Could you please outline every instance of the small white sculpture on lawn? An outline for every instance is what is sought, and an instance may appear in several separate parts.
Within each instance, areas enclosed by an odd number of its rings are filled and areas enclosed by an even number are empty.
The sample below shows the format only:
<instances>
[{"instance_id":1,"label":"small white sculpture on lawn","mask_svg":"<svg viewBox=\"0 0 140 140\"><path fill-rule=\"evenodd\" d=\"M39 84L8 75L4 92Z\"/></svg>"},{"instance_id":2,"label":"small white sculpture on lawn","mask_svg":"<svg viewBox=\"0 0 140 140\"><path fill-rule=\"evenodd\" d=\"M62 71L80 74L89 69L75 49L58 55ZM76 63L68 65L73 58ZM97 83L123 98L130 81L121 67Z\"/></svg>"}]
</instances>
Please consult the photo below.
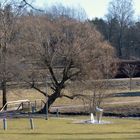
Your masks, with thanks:
<instances>
[{"instance_id":1,"label":"small white sculpture on lawn","mask_svg":"<svg viewBox=\"0 0 140 140\"><path fill-rule=\"evenodd\" d=\"M102 113L103 115L103 109L96 107L96 113L97 123L101 123Z\"/></svg>"},{"instance_id":2,"label":"small white sculpture on lawn","mask_svg":"<svg viewBox=\"0 0 140 140\"><path fill-rule=\"evenodd\" d=\"M91 121L91 123L95 123L95 121L93 113L91 113L90 123Z\"/></svg>"}]
</instances>

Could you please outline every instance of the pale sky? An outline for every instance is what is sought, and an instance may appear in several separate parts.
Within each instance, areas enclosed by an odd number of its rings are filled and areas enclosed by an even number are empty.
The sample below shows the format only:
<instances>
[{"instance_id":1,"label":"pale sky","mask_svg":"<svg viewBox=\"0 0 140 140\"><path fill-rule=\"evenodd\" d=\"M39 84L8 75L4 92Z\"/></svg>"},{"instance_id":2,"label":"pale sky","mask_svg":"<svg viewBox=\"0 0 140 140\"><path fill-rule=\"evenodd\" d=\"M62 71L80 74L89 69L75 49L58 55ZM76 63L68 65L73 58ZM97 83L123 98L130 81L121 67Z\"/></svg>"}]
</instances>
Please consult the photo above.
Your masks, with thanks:
<instances>
[{"instance_id":1,"label":"pale sky","mask_svg":"<svg viewBox=\"0 0 140 140\"><path fill-rule=\"evenodd\" d=\"M109 1L112 1L110 0L35 0L36 2L36 6L43 7L45 7L50 6L55 4L55 5L60 3L67 6L78 7L80 6L81 8L85 9L86 12L89 18L91 19L95 17L104 17L104 16L107 12L108 5ZM140 16L140 0L134 0L134 6L135 14L136 16Z\"/></svg>"}]
</instances>

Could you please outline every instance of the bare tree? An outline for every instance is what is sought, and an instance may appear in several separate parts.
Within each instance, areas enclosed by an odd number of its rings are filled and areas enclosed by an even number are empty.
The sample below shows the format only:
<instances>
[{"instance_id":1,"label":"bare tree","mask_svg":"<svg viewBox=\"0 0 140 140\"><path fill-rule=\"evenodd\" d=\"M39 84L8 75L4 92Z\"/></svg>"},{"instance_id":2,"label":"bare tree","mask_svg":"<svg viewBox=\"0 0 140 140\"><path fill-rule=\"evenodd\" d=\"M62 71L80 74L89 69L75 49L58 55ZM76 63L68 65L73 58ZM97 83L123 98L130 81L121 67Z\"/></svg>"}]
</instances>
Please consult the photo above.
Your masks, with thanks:
<instances>
[{"instance_id":1,"label":"bare tree","mask_svg":"<svg viewBox=\"0 0 140 140\"><path fill-rule=\"evenodd\" d=\"M116 27L118 28L115 28L118 33L118 46L117 48L119 58L120 56L121 58L122 54L121 50L123 46L123 41L125 28L131 24L133 19L134 12L133 7L133 1L131 0L112 0L109 5L108 10L107 18L109 22L110 23L114 20L118 22L119 26ZM112 28L112 24L110 24L111 28Z\"/></svg>"},{"instance_id":2,"label":"bare tree","mask_svg":"<svg viewBox=\"0 0 140 140\"><path fill-rule=\"evenodd\" d=\"M112 96L112 93L108 93L109 91L105 80L98 80L94 81L90 81L87 83L86 84L87 88L86 86L87 90L84 91L88 93L88 95L87 96L82 98L83 104L84 102L85 110L85 111L94 113L95 116L96 112L96 109L97 107L102 108L104 108L104 101L107 97L108 98Z\"/></svg>"},{"instance_id":3,"label":"bare tree","mask_svg":"<svg viewBox=\"0 0 140 140\"><path fill-rule=\"evenodd\" d=\"M87 19L87 15L84 9L80 7L77 8L64 6L63 4L59 3L59 4L51 6L52 7L47 7L49 8L45 11L53 17L56 18L62 17L60 16L70 18L78 20L83 21Z\"/></svg>"},{"instance_id":4,"label":"bare tree","mask_svg":"<svg viewBox=\"0 0 140 140\"><path fill-rule=\"evenodd\" d=\"M132 64L125 64L125 65L122 71L123 71L124 74L129 77L129 89L132 90L132 78L133 78L135 74L136 67L135 63L134 65Z\"/></svg>"},{"instance_id":5,"label":"bare tree","mask_svg":"<svg viewBox=\"0 0 140 140\"><path fill-rule=\"evenodd\" d=\"M7 91L6 93L7 86L7 82L11 82L12 80L16 80L17 76L18 78L18 73L16 67L17 66L19 61L18 56L18 55L16 52L16 42L17 36L19 29L19 27L17 23L17 18L18 20L16 13L12 12L13 9L12 9L11 5L1 5L0 10L0 76L1 86L3 97L3 106L6 104L7 100Z\"/></svg>"},{"instance_id":6,"label":"bare tree","mask_svg":"<svg viewBox=\"0 0 140 140\"><path fill-rule=\"evenodd\" d=\"M85 79L83 80L98 79L104 76L102 70L105 64L104 62L100 63L106 56L104 52L105 48L110 50L109 56L113 58L114 51L112 47L106 42L105 42L99 32L97 32L95 28L91 27L89 23L85 22L81 22L74 19L70 19L66 17L62 17L53 19L45 15L40 16L33 16L25 17L23 22L24 26L23 31L24 35L23 43L25 51L26 61L30 61L33 65L32 60L35 60L37 66L44 69L42 76L45 80L49 77L48 81L50 86L52 90L52 93L47 95L48 97L48 106L50 107L54 102L57 98L66 97L72 99L78 96L82 96L78 93L73 95L68 95L63 93L63 89L65 89L67 85L75 81ZM41 93L46 96L46 92L38 88L34 79L32 82L30 82L31 87L37 90ZM44 107L42 111L45 111L45 107ZM38 69L37 73L40 73Z\"/></svg>"}]
</instances>

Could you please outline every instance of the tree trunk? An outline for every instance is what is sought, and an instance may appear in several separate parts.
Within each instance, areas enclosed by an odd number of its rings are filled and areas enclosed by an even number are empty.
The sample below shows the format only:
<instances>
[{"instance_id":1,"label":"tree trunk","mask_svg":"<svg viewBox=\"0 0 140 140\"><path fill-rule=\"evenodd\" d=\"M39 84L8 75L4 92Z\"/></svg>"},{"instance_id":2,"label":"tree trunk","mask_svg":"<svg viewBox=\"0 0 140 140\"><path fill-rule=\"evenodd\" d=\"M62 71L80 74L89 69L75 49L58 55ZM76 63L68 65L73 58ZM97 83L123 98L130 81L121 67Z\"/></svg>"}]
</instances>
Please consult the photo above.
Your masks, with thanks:
<instances>
[{"instance_id":1,"label":"tree trunk","mask_svg":"<svg viewBox=\"0 0 140 140\"><path fill-rule=\"evenodd\" d=\"M118 57L121 58L122 56L122 51L121 53L122 49L121 51L122 47L122 35L119 36L118 46L117 53L118 53Z\"/></svg>"},{"instance_id":2,"label":"tree trunk","mask_svg":"<svg viewBox=\"0 0 140 140\"><path fill-rule=\"evenodd\" d=\"M43 108L38 112L41 113L45 114L46 112L46 108L47 106L49 111L50 106L54 103L56 99L60 97L60 91L55 91L52 95L48 97L48 103L47 101Z\"/></svg>"},{"instance_id":3,"label":"tree trunk","mask_svg":"<svg viewBox=\"0 0 140 140\"><path fill-rule=\"evenodd\" d=\"M2 96L3 94L2 102L3 107L7 102L6 89L6 81L3 81L2 84ZM6 110L8 108L6 107L3 109Z\"/></svg>"},{"instance_id":4,"label":"tree trunk","mask_svg":"<svg viewBox=\"0 0 140 140\"><path fill-rule=\"evenodd\" d=\"M132 77L130 77L130 81L129 86L130 92L132 89Z\"/></svg>"}]
</instances>

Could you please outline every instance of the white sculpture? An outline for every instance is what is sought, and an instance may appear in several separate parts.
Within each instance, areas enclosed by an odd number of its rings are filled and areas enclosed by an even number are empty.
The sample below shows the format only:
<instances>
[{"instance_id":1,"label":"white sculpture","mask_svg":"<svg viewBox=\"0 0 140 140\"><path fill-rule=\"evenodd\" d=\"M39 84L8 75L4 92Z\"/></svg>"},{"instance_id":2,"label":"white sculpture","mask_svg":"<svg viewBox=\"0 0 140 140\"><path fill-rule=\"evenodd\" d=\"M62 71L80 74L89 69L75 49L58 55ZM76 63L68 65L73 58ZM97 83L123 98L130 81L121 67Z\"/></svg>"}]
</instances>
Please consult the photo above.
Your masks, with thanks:
<instances>
[{"instance_id":1,"label":"white sculpture","mask_svg":"<svg viewBox=\"0 0 140 140\"><path fill-rule=\"evenodd\" d=\"M95 123L95 121L93 113L91 113L91 117L90 121L91 123Z\"/></svg>"},{"instance_id":2,"label":"white sculpture","mask_svg":"<svg viewBox=\"0 0 140 140\"><path fill-rule=\"evenodd\" d=\"M103 112L103 109L96 107L96 113L97 123L100 123L101 121L102 116Z\"/></svg>"}]
</instances>

